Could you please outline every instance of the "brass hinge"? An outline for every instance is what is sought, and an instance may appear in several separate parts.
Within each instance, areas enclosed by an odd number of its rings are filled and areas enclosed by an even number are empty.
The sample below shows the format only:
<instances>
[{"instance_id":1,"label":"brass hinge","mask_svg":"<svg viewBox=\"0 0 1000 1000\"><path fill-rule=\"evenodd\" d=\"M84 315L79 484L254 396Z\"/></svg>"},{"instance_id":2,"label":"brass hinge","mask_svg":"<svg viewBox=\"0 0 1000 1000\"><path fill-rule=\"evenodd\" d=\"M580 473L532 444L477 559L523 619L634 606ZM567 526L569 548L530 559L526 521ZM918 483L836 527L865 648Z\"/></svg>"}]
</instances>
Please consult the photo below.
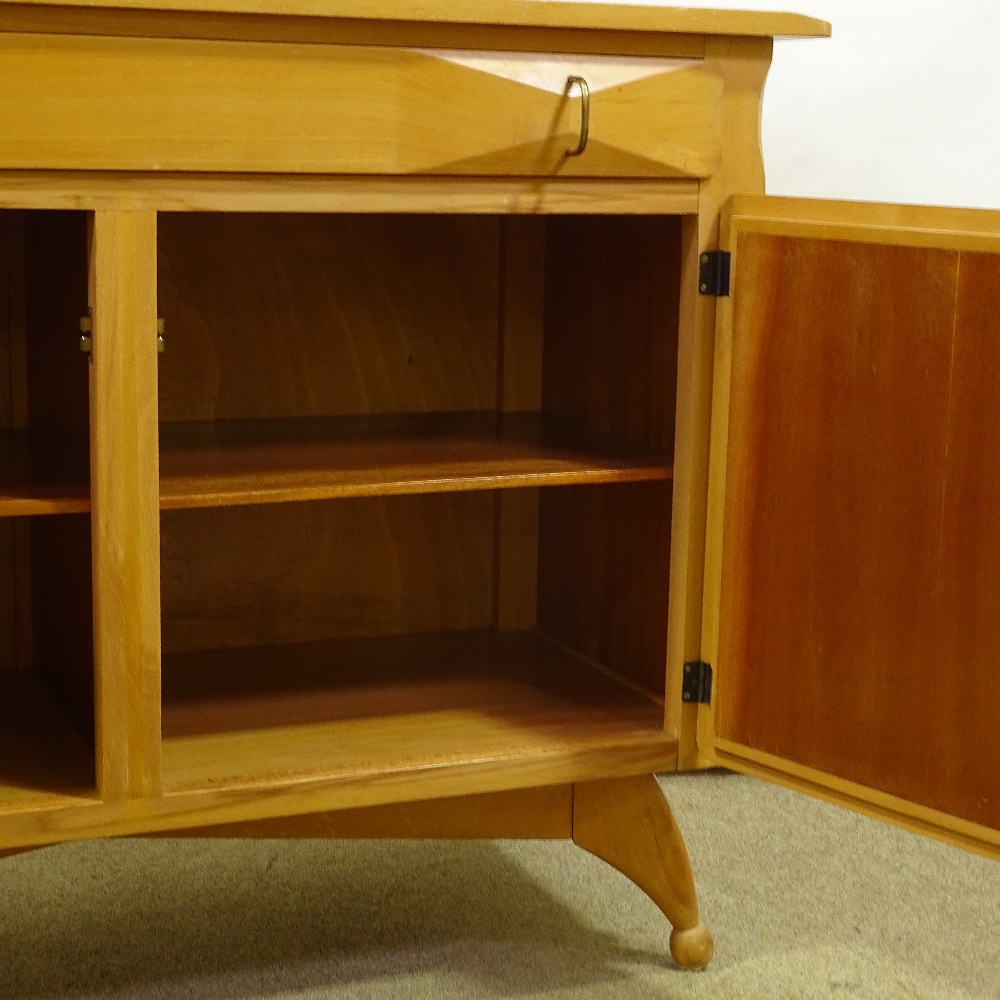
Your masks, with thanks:
<instances>
[{"instance_id":1,"label":"brass hinge","mask_svg":"<svg viewBox=\"0 0 1000 1000\"><path fill-rule=\"evenodd\" d=\"M85 316L81 317L79 323L80 335L80 351L92 356L93 344L93 315L89 313ZM157 321L157 353L163 353L165 349L165 321L160 317Z\"/></svg>"},{"instance_id":2,"label":"brass hinge","mask_svg":"<svg viewBox=\"0 0 1000 1000\"><path fill-rule=\"evenodd\" d=\"M80 338L79 344L81 352L91 355L93 342L93 321L92 314L89 313L85 316L81 317L79 322Z\"/></svg>"}]
</instances>

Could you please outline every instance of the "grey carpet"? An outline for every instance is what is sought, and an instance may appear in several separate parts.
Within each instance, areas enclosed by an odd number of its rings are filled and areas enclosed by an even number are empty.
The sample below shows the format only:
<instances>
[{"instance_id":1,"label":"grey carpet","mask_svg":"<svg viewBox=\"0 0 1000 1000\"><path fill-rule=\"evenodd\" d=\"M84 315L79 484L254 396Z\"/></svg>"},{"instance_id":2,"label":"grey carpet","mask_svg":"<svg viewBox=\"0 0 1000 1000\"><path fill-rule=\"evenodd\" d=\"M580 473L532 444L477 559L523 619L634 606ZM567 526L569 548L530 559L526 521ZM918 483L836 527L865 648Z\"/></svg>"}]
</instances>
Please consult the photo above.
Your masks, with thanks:
<instances>
[{"instance_id":1,"label":"grey carpet","mask_svg":"<svg viewBox=\"0 0 1000 1000\"><path fill-rule=\"evenodd\" d=\"M663 780L690 846L705 919L716 934L717 958L704 974L676 970L667 953L667 925L648 899L612 869L573 846L559 842L314 842L131 841L68 845L0 862L0 998L205 998L418 998L656 998L660 1000L786 1000L863 997L872 1000L989 1000L1000 997L1000 865L747 778L713 772Z\"/></svg>"}]
</instances>

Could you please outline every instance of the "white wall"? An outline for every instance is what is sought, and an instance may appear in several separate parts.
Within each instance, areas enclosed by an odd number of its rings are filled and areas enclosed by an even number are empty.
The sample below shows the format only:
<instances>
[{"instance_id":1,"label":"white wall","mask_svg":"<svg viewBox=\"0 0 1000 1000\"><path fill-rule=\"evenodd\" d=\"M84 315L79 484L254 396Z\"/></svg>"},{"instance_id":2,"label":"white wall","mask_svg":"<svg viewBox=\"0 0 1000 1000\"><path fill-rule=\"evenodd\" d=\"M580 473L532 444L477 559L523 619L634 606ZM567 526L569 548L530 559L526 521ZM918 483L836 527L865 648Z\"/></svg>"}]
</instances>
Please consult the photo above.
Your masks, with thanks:
<instances>
[{"instance_id":1,"label":"white wall","mask_svg":"<svg viewBox=\"0 0 1000 1000\"><path fill-rule=\"evenodd\" d=\"M677 6L799 11L833 23L831 39L778 40L764 101L763 137L768 194L1000 208L1000 0L717 0L677 0Z\"/></svg>"}]
</instances>

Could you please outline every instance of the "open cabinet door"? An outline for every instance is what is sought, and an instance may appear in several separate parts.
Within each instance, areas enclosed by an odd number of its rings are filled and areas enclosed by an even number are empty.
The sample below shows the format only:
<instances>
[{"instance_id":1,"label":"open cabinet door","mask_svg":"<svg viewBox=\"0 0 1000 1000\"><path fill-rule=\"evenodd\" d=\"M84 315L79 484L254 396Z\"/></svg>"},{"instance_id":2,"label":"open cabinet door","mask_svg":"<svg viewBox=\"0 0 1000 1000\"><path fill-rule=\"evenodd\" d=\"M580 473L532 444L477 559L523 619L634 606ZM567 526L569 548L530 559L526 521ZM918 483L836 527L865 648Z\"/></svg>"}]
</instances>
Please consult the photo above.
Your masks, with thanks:
<instances>
[{"instance_id":1,"label":"open cabinet door","mask_svg":"<svg viewBox=\"0 0 1000 1000\"><path fill-rule=\"evenodd\" d=\"M714 390L703 656L714 668L712 704L701 709L698 744L719 764L767 778L1000 858L1000 213L748 197L732 200L721 223L722 248L731 252L731 296L719 300Z\"/></svg>"}]
</instances>

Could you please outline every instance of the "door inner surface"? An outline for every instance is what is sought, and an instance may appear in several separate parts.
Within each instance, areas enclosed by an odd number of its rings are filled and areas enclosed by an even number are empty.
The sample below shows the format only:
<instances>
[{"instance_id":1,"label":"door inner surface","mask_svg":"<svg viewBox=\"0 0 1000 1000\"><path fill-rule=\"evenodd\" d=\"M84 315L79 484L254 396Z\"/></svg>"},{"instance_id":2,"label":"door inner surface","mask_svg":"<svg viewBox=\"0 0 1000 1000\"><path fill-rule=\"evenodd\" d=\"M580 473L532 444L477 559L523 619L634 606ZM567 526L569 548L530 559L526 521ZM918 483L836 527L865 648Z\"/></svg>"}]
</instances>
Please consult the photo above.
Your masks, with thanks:
<instances>
[{"instance_id":1,"label":"door inner surface","mask_svg":"<svg viewBox=\"0 0 1000 1000\"><path fill-rule=\"evenodd\" d=\"M713 427L713 498L724 526L708 565L707 617L718 622L713 745L723 753L811 777L823 775L896 798L960 822L985 827L980 839L1000 846L1000 764L1000 485L1000 215L844 205L746 198L734 204L725 230L733 257L732 299L721 311L718 376L728 375L714 416L728 412L723 436Z\"/></svg>"}]
</instances>

